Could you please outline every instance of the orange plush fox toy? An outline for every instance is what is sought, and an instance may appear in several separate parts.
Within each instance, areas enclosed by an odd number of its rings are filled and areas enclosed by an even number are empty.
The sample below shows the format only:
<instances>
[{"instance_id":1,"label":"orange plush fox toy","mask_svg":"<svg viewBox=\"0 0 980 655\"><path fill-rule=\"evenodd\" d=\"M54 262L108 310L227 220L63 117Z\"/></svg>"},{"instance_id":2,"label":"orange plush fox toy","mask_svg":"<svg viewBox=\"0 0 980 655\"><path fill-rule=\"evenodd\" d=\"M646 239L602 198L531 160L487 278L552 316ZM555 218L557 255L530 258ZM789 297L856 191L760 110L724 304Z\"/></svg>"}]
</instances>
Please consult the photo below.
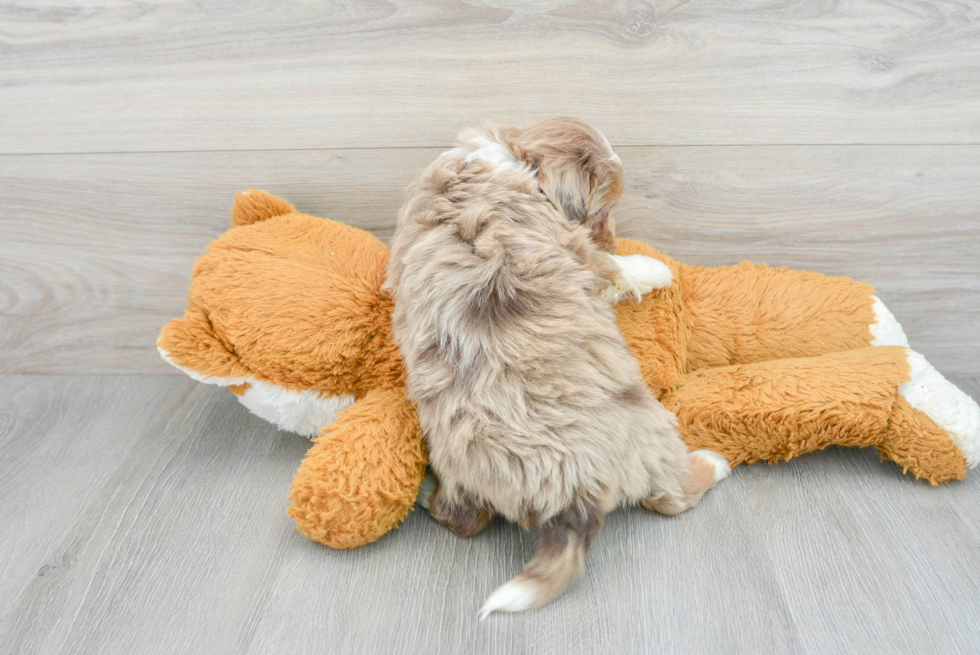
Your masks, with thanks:
<instances>
[{"instance_id":1,"label":"orange plush fox toy","mask_svg":"<svg viewBox=\"0 0 980 655\"><path fill-rule=\"evenodd\" d=\"M157 343L163 358L199 381L228 387L250 411L284 429L316 438L292 484L290 514L307 537L338 549L370 543L398 525L412 508L425 472L426 452L414 410L404 393L405 372L391 333L392 299L382 289L389 249L371 234L345 224L298 213L287 201L251 190L236 197L231 228L195 264L186 314L165 326ZM846 279L746 263L710 270L677 262L641 242L622 239L618 244L619 254L641 253L663 260L674 272L673 286L617 307L619 324L641 366L646 382L678 417L681 432L692 449L710 449L725 455L732 465L761 460L774 462L832 445L875 446L883 457L933 484L961 478L980 461L980 407L908 347L904 332L869 286Z\"/></svg>"}]
</instances>

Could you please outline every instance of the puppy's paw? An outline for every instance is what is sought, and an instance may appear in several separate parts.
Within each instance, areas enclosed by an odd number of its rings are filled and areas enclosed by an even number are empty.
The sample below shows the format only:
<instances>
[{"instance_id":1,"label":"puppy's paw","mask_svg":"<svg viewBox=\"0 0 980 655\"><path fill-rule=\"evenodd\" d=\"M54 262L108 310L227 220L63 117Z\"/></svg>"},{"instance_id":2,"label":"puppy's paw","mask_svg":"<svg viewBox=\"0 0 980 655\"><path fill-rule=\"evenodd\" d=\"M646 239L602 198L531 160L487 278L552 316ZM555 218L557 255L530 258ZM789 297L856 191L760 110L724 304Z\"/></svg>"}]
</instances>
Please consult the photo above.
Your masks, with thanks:
<instances>
[{"instance_id":1,"label":"puppy's paw","mask_svg":"<svg viewBox=\"0 0 980 655\"><path fill-rule=\"evenodd\" d=\"M635 255L621 256L614 255L613 258L620 270L620 276L608 287L603 292L602 296L614 302L629 295L638 301L645 294L653 290L669 287L673 280L672 271L668 266L659 260L642 255Z\"/></svg>"},{"instance_id":2,"label":"puppy's paw","mask_svg":"<svg viewBox=\"0 0 980 655\"><path fill-rule=\"evenodd\" d=\"M691 451L690 457L696 457L706 461L711 465L715 475L715 484L730 475L731 468L727 459L723 456L713 451L705 449Z\"/></svg>"},{"instance_id":3,"label":"puppy's paw","mask_svg":"<svg viewBox=\"0 0 980 655\"><path fill-rule=\"evenodd\" d=\"M418 505L428 510L431 506L432 498L438 486L438 482L431 470L427 468L424 478L420 485L416 501Z\"/></svg>"}]
</instances>

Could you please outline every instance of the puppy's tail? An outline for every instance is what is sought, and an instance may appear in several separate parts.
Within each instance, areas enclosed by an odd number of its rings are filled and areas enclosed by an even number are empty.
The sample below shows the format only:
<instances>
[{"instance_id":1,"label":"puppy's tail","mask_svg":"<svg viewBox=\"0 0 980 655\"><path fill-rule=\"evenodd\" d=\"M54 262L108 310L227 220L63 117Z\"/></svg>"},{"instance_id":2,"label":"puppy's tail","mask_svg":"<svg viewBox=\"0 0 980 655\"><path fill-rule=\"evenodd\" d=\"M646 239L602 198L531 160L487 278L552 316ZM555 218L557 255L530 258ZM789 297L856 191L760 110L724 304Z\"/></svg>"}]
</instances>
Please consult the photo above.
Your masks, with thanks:
<instances>
[{"instance_id":1,"label":"puppy's tail","mask_svg":"<svg viewBox=\"0 0 980 655\"><path fill-rule=\"evenodd\" d=\"M582 572L585 556L602 524L603 516L594 505L576 504L537 526L539 531L539 543L535 554L522 573L494 591L486 601L480 611L481 621L494 611L517 612L541 607L560 595Z\"/></svg>"}]
</instances>

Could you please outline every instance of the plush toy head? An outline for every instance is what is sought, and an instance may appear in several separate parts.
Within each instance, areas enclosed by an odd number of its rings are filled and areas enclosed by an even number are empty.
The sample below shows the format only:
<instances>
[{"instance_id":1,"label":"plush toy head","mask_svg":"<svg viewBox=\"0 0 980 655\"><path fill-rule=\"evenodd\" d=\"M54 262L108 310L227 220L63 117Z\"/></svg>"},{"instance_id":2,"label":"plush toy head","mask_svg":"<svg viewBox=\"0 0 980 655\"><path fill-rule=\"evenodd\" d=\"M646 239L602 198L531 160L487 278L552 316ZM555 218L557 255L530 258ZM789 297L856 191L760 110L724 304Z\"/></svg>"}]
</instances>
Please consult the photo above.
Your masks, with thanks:
<instances>
[{"instance_id":1,"label":"plush toy head","mask_svg":"<svg viewBox=\"0 0 980 655\"><path fill-rule=\"evenodd\" d=\"M352 547L374 540L402 520L413 504L424 472L425 455L414 412L403 396L404 371L390 331L391 298L381 290L389 249L371 234L344 224L298 213L286 202L258 191L238 194L233 212L233 228L214 241L195 265L185 317L169 322L156 342L164 358L201 382L228 387L252 412L284 429L312 437L323 433L304 465L307 477L294 483L294 500L302 498L293 513L307 534L334 547Z\"/></svg>"},{"instance_id":2,"label":"plush toy head","mask_svg":"<svg viewBox=\"0 0 980 655\"><path fill-rule=\"evenodd\" d=\"M404 375L390 332L391 298L381 290L388 253L387 247L371 234L341 223L297 213L285 202L257 191L238 195L232 226L246 229L232 229L213 242L195 265L186 315L169 323L157 343L165 358L206 383L232 387L246 405L260 409L267 404L265 395L295 393L319 401L323 411L342 409L375 387L401 385ZM284 415L272 420L285 429L315 437L326 424L314 420L314 416ZM276 220L258 221L265 213Z\"/></svg>"},{"instance_id":3,"label":"plush toy head","mask_svg":"<svg viewBox=\"0 0 980 655\"><path fill-rule=\"evenodd\" d=\"M298 213L287 202L255 190L236 196L231 230L214 241L195 265L186 314L165 326L157 342L163 357L199 381L228 387L251 411L285 429L317 438L293 481L290 513L306 536L339 549L372 542L402 521L414 504L427 459L416 415L404 392L405 373L391 331L392 300L382 288L389 250L375 236L344 224ZM734 465L762 460L774 462L832 445L873 446L907 471L934 483L965 477L967 468L980 462L980 407L909 348L903 332L869 287L850 280L747 263L715 269L682 265L638 241L618 240L618 253L656 256L672 268L675 283L636 302L617 305L618 322L649 386L679 419L679 429L690 447L719 451Z\"/></svg>"}]
</instances>

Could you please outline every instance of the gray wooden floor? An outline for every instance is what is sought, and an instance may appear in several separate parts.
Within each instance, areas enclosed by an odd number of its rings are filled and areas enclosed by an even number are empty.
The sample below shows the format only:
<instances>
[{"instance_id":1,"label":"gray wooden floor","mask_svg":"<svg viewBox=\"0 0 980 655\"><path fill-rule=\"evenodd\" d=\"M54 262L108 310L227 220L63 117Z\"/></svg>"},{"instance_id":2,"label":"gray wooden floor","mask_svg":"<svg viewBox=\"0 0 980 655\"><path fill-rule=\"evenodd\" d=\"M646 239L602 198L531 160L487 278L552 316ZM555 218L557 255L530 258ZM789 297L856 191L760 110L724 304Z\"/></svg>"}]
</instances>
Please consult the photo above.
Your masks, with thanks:
<instances>
[{"instance_id":1,"label":"gray wooden floor","mask_svg":"<svg viewBox=\"0 0 980 655\"><path fill-rule=\"evenodd\" d=\"M632 510L610 516L581 579L562 599L539 612L477 621L475 612L490 590L520 569L535 543L513 526L498 524L471 541L455 539L418 511L395 534L356 552L335 552L303 539L286 516L288 485L308 444L247 414L229 394L182 378L158 358L153 343L162 324L183 311L192 262L227 225L233 192L251 187L282 195L306 212L327 215L390 237L405 186L463 125L486 119L525 123L558 114L577 115L602 128L625 163L628 189L616 213L622 235L644 239L684 262L718 266L747 259L868 280L904 326L914 347L976 397L980 389L980 7L974 0L729 0L561 0L541 4L502 0L187 1L25 0L0 4L0 653L761 653L980 652L980 475L936 489L910 479L869 451L829 450L784 465L741 468L695 510L672 520Z\"/></svg>"},{"instance_id":2,"label":"gray wooden floor","mask_svg":"<svg viewBox=\"0 0 980 655\"><path fill-rule=\"evenodd\" d=\"M742 467L687 514L672 519L636 510L613 513L597 540L583 578L555 603L537 612L477 620L478 607L493 588L520 570L533 551L534 538L500 522L472 540L457 539L419 510L398 530L369 547L339 552L308 542L285 514L288 483L308 444L248 414L228 392L180 378L160 376L38 376L0 375L0 517L0 651L12 653L662 653L920 653L977 652L980 647L980 476L936 488L914 481L869 450L829 450L780 465ZM980 378L956 380L975 397L980 396Z\"/></svg>"}]
</instances>

